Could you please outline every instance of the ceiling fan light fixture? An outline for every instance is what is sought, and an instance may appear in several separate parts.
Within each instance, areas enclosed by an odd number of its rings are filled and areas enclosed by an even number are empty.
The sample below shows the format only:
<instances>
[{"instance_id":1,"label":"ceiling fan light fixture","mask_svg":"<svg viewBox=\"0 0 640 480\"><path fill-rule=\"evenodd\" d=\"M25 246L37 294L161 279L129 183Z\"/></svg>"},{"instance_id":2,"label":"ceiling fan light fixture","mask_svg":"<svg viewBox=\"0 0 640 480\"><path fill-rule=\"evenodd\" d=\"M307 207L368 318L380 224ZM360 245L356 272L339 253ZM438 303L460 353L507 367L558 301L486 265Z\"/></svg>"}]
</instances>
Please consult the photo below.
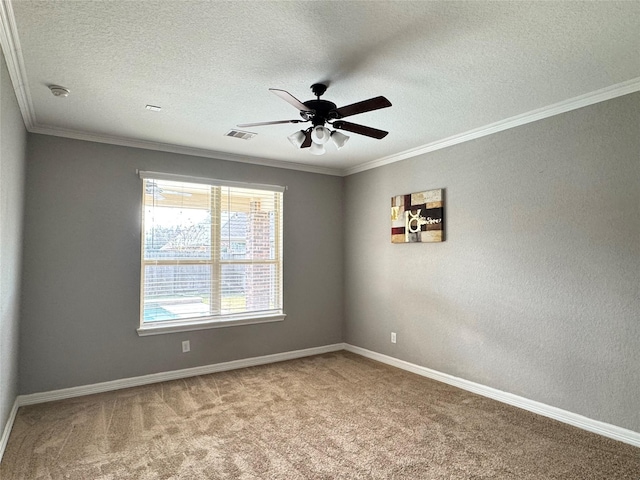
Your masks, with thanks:
<instances>
[{"instance_id":1,"label":"ceiling fan light fixture","mask_svg":"<svg viewBox=\"0 0 640 480\"><path fill-rule=\"evenodd\" d=\"M289 141L293 144L294 147L299 148L300 148L306 137L305 132L304 133L303 129L292 134L287 137Z\"/></svg>"},{"instance_id":2,"label":"ceiling fan light fixture","mask_svg":"<svg viewBox=\"0 0 640 480\"><path fill-rule=\"evenodd\" d=\"M302 102L285 90L270 88L270 91L297 109L302 119L282 120L242 124L237 124L239 128L294 123L311 122L312 126L291 134L287 138L295 148L304 149L309 148L309 152L314 155L322 155L326 153L325 144L331 139L338 150L344 147L350 137L336 131L331 131L330 127L377 139L383 139L389 132L343 120L343 118L392 106L391 102L383 96L374 97L338 108L335 103L319 98L326 92L327 84L314 84L310 87L317 99Z\"/></svg>"},{"instance_id":3,"label":"ceiling fan light fixture","mask_svg":"<svg viewBox=\"0 0 640 480\"><path fill-rule=\"evenodd\" d=\"M310 147L309 149L309 153L315 155L321 155L325 154L326 150L325 151L324 145L313 142Z\"/></svg>"},{"instance_id":4,"label":"ceiling fan light fixture","mask_svg":"<svg viewBox=\"0 0 640 480\"><path fill-rule=\"evenodd\" d=\"M328 141L331 135L331 131L327 128L321 125L316 125L313 129L311 133L311 138L313 142L317 144L322 145Z\"/></svg>"},{"instance_id":5,"label":"ceiling fan light fixture","mask_svg":"<svg viewBox=\"0 0 640 480\"><path fill-rule=\"evenodd\" d=\"M342 132L334 131L331 134L330 138L337 148L339 150L346 144L350 137L341 133Z\"/></svg>"}]
</instances>

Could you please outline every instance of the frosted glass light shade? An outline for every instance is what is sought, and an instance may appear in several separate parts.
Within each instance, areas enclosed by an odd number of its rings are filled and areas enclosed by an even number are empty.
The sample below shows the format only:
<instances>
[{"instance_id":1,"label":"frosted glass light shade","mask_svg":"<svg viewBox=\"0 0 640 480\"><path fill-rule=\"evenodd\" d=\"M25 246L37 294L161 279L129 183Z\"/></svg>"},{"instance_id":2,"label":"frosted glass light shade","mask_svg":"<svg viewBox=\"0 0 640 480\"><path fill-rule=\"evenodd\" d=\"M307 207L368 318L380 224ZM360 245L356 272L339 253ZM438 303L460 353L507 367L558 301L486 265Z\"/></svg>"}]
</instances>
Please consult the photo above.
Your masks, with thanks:
<instances>
[{"instance_id":1,"label":"frosted glass light shade","mask_svg":"<svg viewBox=\"0 0 640 480\"><path fill-rule=\"evenodd\" d=\"M314 155L323 155L326 151L323 145L314 142L309 148L309 152Z\"/></svg>"},{"instance_id":2,"label":"frosted glass light shade","mask_svg":"<svg viewBox=\"0 0 640 480\"><path fill-rule=\"evenodd\" d=\"M349 139L350 137L341 133L342 132L334 131L331 134L331 139L339 151L343 147Z\"/></svg>"},{"instance_id":3,"label":"frosted glass light shade","mask_svg":"<svg viewBox=\"0 0 640 480\"><path fill-rule=\"evenodd\" d=\"M330 139L331 131L323 126L319 125L314 127L312 131L311 136L313 142L321 145L325 143Z\"/></svg>"},{"instance_id":4,"label":"frosted glass light shade","mask_svg":"<svg viewBox=\"0 0 640 480\"><path fill-rule=\"evenodd\" d=\"M296 148L300 148L305 139L306 136L305 131L301 130L294 133L287 137L288 139Z\"/></svg>"}]
</instances>

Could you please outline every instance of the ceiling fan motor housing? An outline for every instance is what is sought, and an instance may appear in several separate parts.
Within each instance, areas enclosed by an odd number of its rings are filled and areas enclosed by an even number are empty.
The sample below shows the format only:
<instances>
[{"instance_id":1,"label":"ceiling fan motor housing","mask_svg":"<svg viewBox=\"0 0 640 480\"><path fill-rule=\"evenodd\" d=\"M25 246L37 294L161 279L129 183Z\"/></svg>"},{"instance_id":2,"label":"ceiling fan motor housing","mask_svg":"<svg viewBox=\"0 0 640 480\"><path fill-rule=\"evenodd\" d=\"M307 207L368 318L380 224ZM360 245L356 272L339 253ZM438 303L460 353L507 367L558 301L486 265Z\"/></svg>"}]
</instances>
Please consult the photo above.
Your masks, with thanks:
<instances>
[{"instance_id":1,"label":"ceiling fan motor housing","mask_svg":"<svg viewBox=\"0 0 640 480\"><path fill-rule=\"evenodd\" d=\"M311 120L314 126L323 125L327 120L339 118L337 112L335 111L337 107L335 103L329 101L317 99L319 100L310 100L302 103L307 107L316 113L310 115L306 112L300 112L301 116L306 120Z\"/></svg>"}]
</instances>

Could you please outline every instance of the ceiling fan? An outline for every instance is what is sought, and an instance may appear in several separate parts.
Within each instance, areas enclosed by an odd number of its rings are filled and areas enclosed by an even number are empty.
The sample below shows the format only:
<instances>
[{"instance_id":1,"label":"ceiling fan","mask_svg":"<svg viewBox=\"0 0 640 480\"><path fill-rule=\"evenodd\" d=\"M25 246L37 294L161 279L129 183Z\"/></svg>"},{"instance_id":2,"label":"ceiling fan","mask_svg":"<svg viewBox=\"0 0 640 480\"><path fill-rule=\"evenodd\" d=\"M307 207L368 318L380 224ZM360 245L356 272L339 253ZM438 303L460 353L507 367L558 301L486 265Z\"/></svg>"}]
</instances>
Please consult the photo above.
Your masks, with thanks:
<instances>
[{"instance_id":1,"label":"ceiling fan","mask_svg":"<svg viewBox=\"0 0 640 480\"><path fill-rule=\"evenodd\" d=\"M268 89L273 93L299 110L302 120L298 119L239 124L240 128L291 123L302 123L311 122L312 126L304 130L297 131L288 137L289 141L297 148L310 148L310 153L320 155L325 153L324 144L331 139L338 149L342 148L347 141L349 137L336 130L331 130L324 125L328 124L334 128L378 139L384 138L389 132L341 120L343 118L367 112L392 106L391 102L384 97L380 96L338 108L335 103L320 99L327 89L327 85L317 82L310 87L317 99L301 102L287 91L279 89Z\"/></svg>"}]
</instances>

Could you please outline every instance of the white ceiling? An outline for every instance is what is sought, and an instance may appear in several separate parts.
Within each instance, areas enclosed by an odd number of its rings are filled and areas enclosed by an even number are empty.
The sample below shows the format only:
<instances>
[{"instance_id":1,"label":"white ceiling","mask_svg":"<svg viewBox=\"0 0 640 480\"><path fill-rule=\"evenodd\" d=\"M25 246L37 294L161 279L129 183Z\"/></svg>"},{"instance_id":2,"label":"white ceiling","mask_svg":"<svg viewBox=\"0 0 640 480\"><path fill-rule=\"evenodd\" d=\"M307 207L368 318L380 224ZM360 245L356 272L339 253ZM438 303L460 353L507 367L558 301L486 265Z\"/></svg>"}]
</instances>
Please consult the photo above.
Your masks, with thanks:
<instances>
[{"instance_id":1,"label":"white ceiling","mask_svg":"<svg viewBox=\"0 0 640 480\"><path fill-rule=\"evenodd\" d=\"M63 1L1 0L2 45L28 130L36 132L337 174L358 171L562 111L640 89L640 1L579 2L329 1L205 1L159 0ZM382 141L354 134L342 151L329 146L324 157L294 148L285 138L299 128L293 124L247 128L258 135L249 141L223 136L239 123L300 118L296 109L268 91L269 87L287 90L302 101L312 99L310 84L321 81L330 83L324 98L341 106L380 95L390 99L392 107L351 117L347 120L391 132ZM72 90L68 98L54 97L47 87L54 83ZM162 106L160 113L145 110L146 104Z\"/></svg>"}]
</instances>

